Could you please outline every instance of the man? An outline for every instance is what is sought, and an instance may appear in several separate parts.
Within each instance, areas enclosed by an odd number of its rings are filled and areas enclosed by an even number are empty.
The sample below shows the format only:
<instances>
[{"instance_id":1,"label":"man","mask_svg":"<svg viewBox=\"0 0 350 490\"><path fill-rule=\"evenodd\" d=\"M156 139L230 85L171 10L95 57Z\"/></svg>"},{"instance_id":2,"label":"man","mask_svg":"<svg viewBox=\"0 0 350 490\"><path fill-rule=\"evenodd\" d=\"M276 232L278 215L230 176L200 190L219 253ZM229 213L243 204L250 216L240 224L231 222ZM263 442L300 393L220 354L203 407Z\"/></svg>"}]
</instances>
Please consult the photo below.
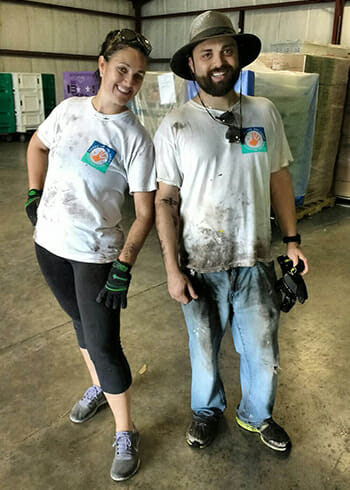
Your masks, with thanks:
<instances>
[{"instance_id":1,"label":"man","mask_svg":"<svg viewBox=\"0 0 350 490\"><path fill-rule=\"evenodd\" d=\"M208 11L195 18L192 24L189 43L176 52L171 61L171 68L179 77L196 80L200 88L196 97L165 117L155 136L156 157L159 187L156 198L156 221L164 258L170 296L182 304L188 330L192 373L191 405L194 416L186 434L187 443L193 447L203 448L211 443L217 432L217 425L226 406L225 394L218 367L218 354L226 323L230 321L236 350L240 355L241 400L237 408L236 420L240 427L259 434L262 441L276 451L286 451L291 443L287 433L271 418L276 392L278 360L277 332L281 299L275 288L276 278L270 252L270 209L272 205L282 231L288 255L295 266L302 258L307 273L307 262L299 246L301 236L297 234L293 190L287 166L292 159L280 117L274 105L267 99L239 95L232 90L242 68L252 62L260 52L261 41L252 34L236 34L228 17L221 13Z\"/></svg>"}]
</instances>

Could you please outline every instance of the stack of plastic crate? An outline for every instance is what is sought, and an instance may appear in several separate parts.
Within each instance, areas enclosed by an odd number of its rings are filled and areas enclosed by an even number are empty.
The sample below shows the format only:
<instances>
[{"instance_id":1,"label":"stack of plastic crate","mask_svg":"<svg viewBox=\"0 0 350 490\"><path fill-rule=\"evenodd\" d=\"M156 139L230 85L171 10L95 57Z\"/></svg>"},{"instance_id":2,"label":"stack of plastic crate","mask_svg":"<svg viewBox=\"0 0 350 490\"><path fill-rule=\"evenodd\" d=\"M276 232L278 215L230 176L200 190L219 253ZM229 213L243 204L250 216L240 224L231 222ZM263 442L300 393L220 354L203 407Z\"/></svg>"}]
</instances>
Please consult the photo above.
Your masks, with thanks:
<instances>
[{"instance_id":1,"label":"stack of plastic crate","mask_svg":"<svg viewBox=\"0 0 350 490\"><path fill-rule=\"evenodd\" d=\"M0 73L0 134L8 134L15 133L16 129L16 124L14 110L14 103L12 85L12 78L11 73Z\"/></svg>"},{"instance_id":2,"label":"stack of plastic crate","mask_svg":"<svg viewBox=\"0 0 350 490\"><path fill-rule=\"evenodd\" d=\"M49 115L56 105L55 77L54 74L41 73L42 83L43 95L44 107L44 111L45 119Z\"/></svg>"},{"instance_id":3,"label":"stack of plastic crate","mask_svg":"<svg viewBox=\"0 0 350 490\"><path fill-rule=\"evenodd\" d=\"M24 134L29 130L35 130L44 119L44 109L42 83L41 73L12 73L12 79L15 111L16 127L16 132Z\"/></svg>"}]
</instances>

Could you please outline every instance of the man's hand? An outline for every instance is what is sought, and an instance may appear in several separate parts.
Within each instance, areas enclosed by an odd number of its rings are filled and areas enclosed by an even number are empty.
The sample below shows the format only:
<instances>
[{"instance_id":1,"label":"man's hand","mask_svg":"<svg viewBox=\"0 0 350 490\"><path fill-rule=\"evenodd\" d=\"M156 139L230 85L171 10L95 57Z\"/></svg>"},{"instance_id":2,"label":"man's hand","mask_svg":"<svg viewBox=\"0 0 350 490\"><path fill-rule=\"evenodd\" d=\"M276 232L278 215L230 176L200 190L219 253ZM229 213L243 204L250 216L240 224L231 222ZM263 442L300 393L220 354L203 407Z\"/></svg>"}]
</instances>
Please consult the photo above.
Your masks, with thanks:
<instances>
[{"instance_id":1,"label":"man's hand","mask_svg":"<svg viewBox=\"0 0 350 490\"><path fill-rule=\"evenodd\" d=\"M188 277L184 274L179 271L175 273L168 274L168 290L171 297L177 301L183 304L187 304L194 299L198 299L198 296L194 290L192 285Z\"/></svg>"},{"instance_id":2,"label":"man's hand","mask_svg":"<svg viewBox=\"0 0 350 490\"><path fill-rule=\"evenodd\" d=\"M37 209L39 205L43 190L33 189L32 189L28 191L28 198L25 204L25 209L29 219L31 222L33 226L35 226L37 222Z\"/></svg>"},{"instance_id":3,"label":"man's hand","mask_svg":"<svg viewBox=\"0 0 350 490\"><path fill-rule=\"evenodd\" d=\"M277 259L282 271L282 277L276 282L276 289L280 292L281 298L281 311L288 312L293 307L297 300L302 304L308 299L308 295L306 286L301 274L304 269L304 262L300 259L296 266L289 257L280 255Z\"/></svg>"},{"instance_id":4,"label":"man's hand","mask_svg":"<svg viewBox=\"0 0 350 490\"><path fill-rule=\"evenodd\" d=\"M108 308L112 307L113 309L126 308L127 306L127 294L132 275L130 274L131 266L118 260L115 260L109 273L107 281L105 285L98 295L96 299L98 303L104 302L105 306Z\"/></svg>"},{"instance_id":5,"label":"man's hand","mask_svg":"<svg viewBox=\"0 0 350 490\"><path fill-rule=\"evenodd\" d=\"M293 265L295 266L299 263L298 262L300 258L304 263L304 269L302 273L299 275L305 275L308 271L308 264L307 260L302 251L294 242L292 242L288 244L287 249L287 254L289 258L293 261Z\"/></svg>"}]
</instances>

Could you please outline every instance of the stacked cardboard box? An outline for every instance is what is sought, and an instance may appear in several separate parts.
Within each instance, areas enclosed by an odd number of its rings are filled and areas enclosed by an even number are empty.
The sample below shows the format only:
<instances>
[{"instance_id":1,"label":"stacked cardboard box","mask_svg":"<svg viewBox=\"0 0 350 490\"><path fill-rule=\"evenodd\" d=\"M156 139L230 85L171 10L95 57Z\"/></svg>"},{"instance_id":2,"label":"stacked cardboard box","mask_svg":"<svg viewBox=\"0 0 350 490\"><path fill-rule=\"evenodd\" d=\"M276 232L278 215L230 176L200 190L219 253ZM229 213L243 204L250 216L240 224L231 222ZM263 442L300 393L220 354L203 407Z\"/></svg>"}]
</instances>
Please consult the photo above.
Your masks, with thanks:
<instances>
[{"instance_id":1,"label":"stacked cardboard box","mask_svg":"<svg viewBox=\"0 0 350 490\"><path fill-rule=\"evenodd\" d=\"M312 164L310 177L305 200L305 203L312 202L326 198L331 192L334 172L334 168L339 146L347 87L349 67L349 61L338 58L308 56L305 65L305 71L310 72L316 72L320 74L319 97L317 111L315 135Z\"/></svg>"},{"instance_id":2,"label":"stacked cardboard box","mask_svg":"<svg viewBox=\"0 0 350 490\"><path fill-rule=\"evenodd\" d=\"M335 175L334 192L336 196L343 198L350 199L350 81L348 87L348 91L346 104L344 114L342 133L337 162L336 164Z\"/></svg>"},{"instance_id":3,"label":"stacked cardboard box","mask_svg":"<svg viewBox=\"0 0 350 490\"><path fill-rule=\"evenodd\" d=\"M304 54L264 53L258 59L274 70L282 70L301 71L319 74L319 91L312 161L310 176L304 202L305 204L324 199L330 195L333 181L334 168L340 140L348 78L350 60L345 58L339 58L328 56L317 56Z\"/></svg>"},{"instance_id":4,"label":"stacked cardboard box","mask_svg":"<svg viewBox=\"0 0 350 490\"><path fill-rule=\"evenodd\" d=\"M271 43L271 51L281 53L302 53L314 55L319 56L332 56L345 58L348 57L350 58L350 47L341 45L329 44L323 44L310 41L306 40L296 40L292 41L283 41Z\"/></svg>"}]
</instances>

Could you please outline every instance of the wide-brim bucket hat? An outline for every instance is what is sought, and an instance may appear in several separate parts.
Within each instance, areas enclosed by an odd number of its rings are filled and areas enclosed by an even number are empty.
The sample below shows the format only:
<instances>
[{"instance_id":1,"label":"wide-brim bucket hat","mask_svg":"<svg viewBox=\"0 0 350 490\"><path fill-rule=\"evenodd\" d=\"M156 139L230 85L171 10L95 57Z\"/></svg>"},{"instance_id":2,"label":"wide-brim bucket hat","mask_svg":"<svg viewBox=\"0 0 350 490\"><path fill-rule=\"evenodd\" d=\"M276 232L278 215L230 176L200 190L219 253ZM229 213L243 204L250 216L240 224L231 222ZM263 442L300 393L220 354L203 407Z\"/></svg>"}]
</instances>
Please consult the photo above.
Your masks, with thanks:
<instances>
[{"instance_id":1,"label":"wide-brim bucket hat","mask_svg":"<svg viewBox=\"0 0 350 490\"><path fill-rule=\"evenodd\" d=\"M237 34L233 27L231 20L225 14L215 11L205 11L194 19L191 25L190 32L190 39L188 43L177 51L171 59L170 66L173 72L180 77L191 81L193 78L187 59L191 56L193 48L202 41L212 38L224 36L230 36L234 38L237 44L239 56L239 67L242 68L253 62L259 55L261 48L261 42L259 38L252 34Z\"/></svg>"}]
</instances>

